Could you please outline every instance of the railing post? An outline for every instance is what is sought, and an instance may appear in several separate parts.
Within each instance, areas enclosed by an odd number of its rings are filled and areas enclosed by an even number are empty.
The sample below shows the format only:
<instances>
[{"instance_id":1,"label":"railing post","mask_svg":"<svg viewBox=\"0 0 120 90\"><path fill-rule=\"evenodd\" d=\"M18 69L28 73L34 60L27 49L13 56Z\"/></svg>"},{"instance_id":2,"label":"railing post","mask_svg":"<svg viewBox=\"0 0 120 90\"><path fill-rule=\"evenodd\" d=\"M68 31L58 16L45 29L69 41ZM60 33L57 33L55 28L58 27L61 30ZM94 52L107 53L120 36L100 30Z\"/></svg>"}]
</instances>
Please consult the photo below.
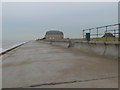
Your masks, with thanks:
<instances>
[{"instance_id":1,"label":"railing post","mask_svg":"<svg viewBox=\"0 0 120 90\"><path fill-rule=\"evenodd\" d=\"M91 29L89 29L89 33L91 33Z\"/></svg>"},{"instance_id":2,"label":"railing post","mask_svg":"<svg viewBox=\"0 0 120 90\"><path fill-rule=\"evenodd\" d=\"M119 32L118 38L119 43L120 41L120 24L118 24L118 34Z\"/></svg>"},{"instance_id":3,"label":"railing post","mask_svg":"<svg viewBox=\"0 0 120 90\"><path fill-rule=\"evenodd\" d=\"M106 28L105 35L107 32L107 27L109 26L106 26ZM107 38L106 36L106 40L107 42Z\"/></svg>"},{"instance_id":4,"label":"railing post","mask_svg":"<svg viewBox=\"0 0 120 90\"><path fill-rule=\"evenodd\" d=\"M83 41L85 39L84 36L85 29L84 31L83 29Z\"/></svg>"},{"instance_id":5,"label":"railing post","mask_svg":"<svg viewBox=\"0 0 120 90\"><path fill-rule=\"evenodd\" d=\"M97 42L98 40L98 27L97 29Z\"/></svg>"},{"instance_id":6,"label":"railing post","mask_svg":"<svg viewBox=\"0 0 120 90\"><path fill-rule=\"evenodd\" d=\"M116 39L116 30L114 30L114 42Z\"/></svg>"},{"instance_id":7,"label":"railing post","mask_svg":"<svg viewBox=\"0 0 120 90\"><path fill-rule=\"evenodd\" d=\"M90 37L90 41L91 39L91 29L89 29Z\"/></svg>"}]
</instances>

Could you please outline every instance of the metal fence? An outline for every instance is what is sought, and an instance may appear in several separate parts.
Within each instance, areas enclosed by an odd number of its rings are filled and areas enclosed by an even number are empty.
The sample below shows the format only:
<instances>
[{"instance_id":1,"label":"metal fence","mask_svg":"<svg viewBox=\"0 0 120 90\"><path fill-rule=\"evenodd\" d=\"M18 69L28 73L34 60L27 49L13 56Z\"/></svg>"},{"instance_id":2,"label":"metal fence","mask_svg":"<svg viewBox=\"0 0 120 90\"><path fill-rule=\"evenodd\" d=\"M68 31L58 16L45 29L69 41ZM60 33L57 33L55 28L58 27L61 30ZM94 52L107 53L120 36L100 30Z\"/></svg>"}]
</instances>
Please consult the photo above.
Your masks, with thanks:
<instances>
[{"instance_id":1,"label":"metal fence","mask_svg":"<svg viewBox=\"0 0 120 90\"><path fill-rule=\"evenodd\" d=\"M115 24L111 25L103 26L99 27L91 28L83 30L83 40L86 40L86 34L89 33L90 35L90 40L101 41L120 41L120 24Z\"/></svg>"}]
</instances>

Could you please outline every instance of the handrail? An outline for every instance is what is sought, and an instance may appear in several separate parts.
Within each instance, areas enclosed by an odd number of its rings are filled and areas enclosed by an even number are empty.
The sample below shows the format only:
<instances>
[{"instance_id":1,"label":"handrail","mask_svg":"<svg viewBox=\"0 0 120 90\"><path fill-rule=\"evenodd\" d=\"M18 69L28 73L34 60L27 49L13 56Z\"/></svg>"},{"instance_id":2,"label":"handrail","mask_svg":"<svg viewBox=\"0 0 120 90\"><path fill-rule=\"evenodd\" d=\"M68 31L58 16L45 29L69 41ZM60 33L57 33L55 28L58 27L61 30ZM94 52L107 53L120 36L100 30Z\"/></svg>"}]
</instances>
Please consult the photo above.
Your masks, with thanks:
<instances>
[{"instance_id":1,"label":"handrail","mask_svg":"<svg viewBox=\"0 0 120 90\"><path fill-rule=\"evenodd\" d=\"M100 26L101 27L89 28L89 29L85 29L83 30L83 40L85 40L86 32L88 33L89 32L91 37L92 37L96 35L96 37L93 38L100 38L101 36L100 35L103 35L103 36L106 34L109 33L109 34L112 34L114 38L114 41L119 40L120 41L120 23L117 24L107 25L106 26ZM107 41L107 40L109 37L106 36L106 40L105 41ZM101 31L104 31L102 32L104 34L100 34ZM95 30L94 33L92 33L94 29ZM110 29L110 28L113 28L113 29ZM102 30L100 30L102 28ZM96 39L97 41L98 39ZM116 38L116 37L118 37ZM114 26L115 26L115 27ZM114 28L113 27L114 27ZM104 32L104 33L103 32Z\"/></svg>"}]
</instances>

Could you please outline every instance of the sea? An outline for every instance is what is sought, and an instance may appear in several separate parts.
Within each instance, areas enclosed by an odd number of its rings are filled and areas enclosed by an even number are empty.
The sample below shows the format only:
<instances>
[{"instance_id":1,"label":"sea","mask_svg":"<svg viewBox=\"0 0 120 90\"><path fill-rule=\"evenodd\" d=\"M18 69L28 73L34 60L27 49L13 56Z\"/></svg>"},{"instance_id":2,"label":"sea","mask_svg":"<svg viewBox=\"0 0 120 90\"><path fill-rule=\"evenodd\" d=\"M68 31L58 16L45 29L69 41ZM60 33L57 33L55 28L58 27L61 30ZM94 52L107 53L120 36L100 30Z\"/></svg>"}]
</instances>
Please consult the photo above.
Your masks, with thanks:
<instances>
[{"instance_id":1,"label":"sea","mask_svg":"<svg viewBox=\"0 0 120 90\"><path fill-rule=\"evenodd\" d=\"M29 40L4 40L0 41L0 53L5 51L18 45L24 43L28 41Z\"/></svg>"}]
</instances>

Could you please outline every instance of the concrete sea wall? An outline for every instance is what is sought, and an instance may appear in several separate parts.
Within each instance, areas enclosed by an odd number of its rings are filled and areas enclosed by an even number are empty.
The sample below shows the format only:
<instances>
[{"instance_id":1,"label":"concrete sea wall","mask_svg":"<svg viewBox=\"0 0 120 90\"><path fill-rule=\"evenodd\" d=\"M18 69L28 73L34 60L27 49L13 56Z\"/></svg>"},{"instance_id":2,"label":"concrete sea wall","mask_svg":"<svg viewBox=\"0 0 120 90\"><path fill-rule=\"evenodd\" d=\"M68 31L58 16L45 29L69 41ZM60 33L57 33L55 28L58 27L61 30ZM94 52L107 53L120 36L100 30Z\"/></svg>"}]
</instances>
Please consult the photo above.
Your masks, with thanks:
<instances>
[{"instance_id":1,"label":"concrete sea wall","mask_svg":"<svg viewBox=\"0 0 120 90\"><path fill-rule=\"evenodd\" d=\"M50 43L53 45L55 45L68 48L72 48L83 51L83 52L96 54L99 55L105 56L113 58L118 59L118 50L120 46L120 43L116 42L117 43L113 42L91 42L83 41L85 42L81 41L51 41Z\"/></svg>"},{"instance_id":2,"label":"concrete sea wall","mask_svg":"<svg viewBox=\"0 0 120 90\"><path fill-rule=\"evenodd\" d=\"M54 41L50 42L52 45L55 45L68 48L69 44L69 42L65 41Z\"/></svg>"},{"instance_id":3,"label":"concrete sea wall","mask_svg":"<svg viewBox=\"0 0 120 90\"><path fill-rule=\"evenodd\" d=\"M31 41L26 41L28 42L24 42L14 46L5 50L1 52L0 51L0 56L1 56L13 50L18 48L23 45Z\"/></svg>"}]
</instances>

